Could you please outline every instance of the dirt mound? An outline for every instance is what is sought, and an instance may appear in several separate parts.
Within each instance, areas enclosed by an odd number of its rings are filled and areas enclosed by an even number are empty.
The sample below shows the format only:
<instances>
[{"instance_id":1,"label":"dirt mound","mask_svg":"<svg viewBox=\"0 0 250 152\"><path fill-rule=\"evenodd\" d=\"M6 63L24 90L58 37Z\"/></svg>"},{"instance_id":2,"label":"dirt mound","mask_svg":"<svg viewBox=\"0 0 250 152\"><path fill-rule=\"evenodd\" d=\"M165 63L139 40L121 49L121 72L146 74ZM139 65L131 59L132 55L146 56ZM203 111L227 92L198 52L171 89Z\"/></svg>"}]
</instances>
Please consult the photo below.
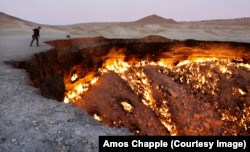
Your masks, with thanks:
<instances>
[{"instance_id":1,"label":"dirt mound","mask_svg":"<svg viewBox=\"0 0 250 152\"><path fill-rule=\"evenodd\" d=\"M148 36L147 36L141 39L143 42L167 42L171 41L171 40L165 37L156 35L150 35Z\"/></svg>"}]
</instances>

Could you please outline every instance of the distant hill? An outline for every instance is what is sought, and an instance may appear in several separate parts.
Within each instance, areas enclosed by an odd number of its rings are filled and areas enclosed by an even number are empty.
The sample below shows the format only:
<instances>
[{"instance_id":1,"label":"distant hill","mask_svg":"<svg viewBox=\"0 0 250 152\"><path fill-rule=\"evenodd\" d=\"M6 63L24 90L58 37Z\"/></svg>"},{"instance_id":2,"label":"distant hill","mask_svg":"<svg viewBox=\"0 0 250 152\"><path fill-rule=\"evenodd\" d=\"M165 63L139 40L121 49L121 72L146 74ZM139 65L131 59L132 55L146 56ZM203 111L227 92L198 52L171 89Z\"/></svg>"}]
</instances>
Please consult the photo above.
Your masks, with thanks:
<instances>
[{"instance_id":1,"label":"distant hill","mask_svg":"<svg viewBox=\"0 0 250 152\"><path fill-rule=\"evenodd\" d=\"M145 24L172 24L177 23L176 21L172 19L168 19L158 16L154 14L155 15L151 15L138 20L132 23Z\"/></svg>"},{"instance_id":2,"label":"distant hill","mask_svg":"<svg viewBox=\"0 0 250 152\"><path fill-rule=\"evenodd\" d=\"M40 26L45 29L46 29L46 32L49 33L56 31L63 32L65 28L61 29L60 30L61 26L55 26L40 24L32 22L25 20L9 15L2 12L0 12L0 35L20 35L25 34L25 35L29 34L30 35L34 32L31 30L39 26Z\"/></svg>"},{"instance_id":3,"label":"distant hill","mask_svg":"<svg viewBox=\"0 0 250 152\"><path fill-rule=\"evenodd\" d=\"M19 18L6 14L2 12L0 12L0 28L20 28L24 26L37 26L38 24L28 21L23 20Z\"/></svg>"},{"instance_id":4,"label":"distant hill","mask_svg":"<svg viewBox=\"0 0 250 152\"><path fill-rule=\"evenodd\" d=\"M228 19L224 19L208 20L201 21L197 21L195 22L205 24L220 25L237 25L246 26L250 26L250 18L248 17L249 18L244 18Z\"/></svg>"}]
</instances>

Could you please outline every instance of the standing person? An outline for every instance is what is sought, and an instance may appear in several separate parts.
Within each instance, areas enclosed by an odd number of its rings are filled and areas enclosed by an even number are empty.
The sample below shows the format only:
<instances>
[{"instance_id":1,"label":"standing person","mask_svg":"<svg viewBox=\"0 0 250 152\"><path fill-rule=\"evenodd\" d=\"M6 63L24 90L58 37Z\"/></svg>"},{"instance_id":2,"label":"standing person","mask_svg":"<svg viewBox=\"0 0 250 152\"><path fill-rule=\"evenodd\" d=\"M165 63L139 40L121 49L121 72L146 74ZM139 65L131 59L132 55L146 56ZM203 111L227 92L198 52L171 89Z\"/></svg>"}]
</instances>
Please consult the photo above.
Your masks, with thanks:
<instances>
[{"instance_id":1,"label":"standing person","mask_svg":"<svg viewBox=\"0 0 250 152\"><path fill-rule=\"evenodd\" d=\"M31 47L34 41L35 39L36 41L37 46L39 46L39 42L40 32L41 27L40 26L37 28L33 29L33 33L34 32L32 36L32 40L30 44Z\"/></svg>"}]
</instances>

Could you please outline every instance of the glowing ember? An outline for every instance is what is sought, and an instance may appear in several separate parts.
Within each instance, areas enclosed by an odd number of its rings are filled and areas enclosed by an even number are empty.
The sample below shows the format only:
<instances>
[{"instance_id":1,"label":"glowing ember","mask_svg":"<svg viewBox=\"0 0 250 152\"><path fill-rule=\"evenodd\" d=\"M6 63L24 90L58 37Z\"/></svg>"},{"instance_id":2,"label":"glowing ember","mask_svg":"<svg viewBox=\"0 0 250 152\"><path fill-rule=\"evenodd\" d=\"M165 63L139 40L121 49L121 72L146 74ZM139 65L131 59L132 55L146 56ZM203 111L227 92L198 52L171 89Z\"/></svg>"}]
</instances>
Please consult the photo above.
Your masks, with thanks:
<instances>
[{"instance_id":1,"label":"glowing ember","mask_svg":"<svg viewBox=\"0 0 250 152\"><path fill-rule=\"evenodd\" d=\"M100 116L96 114L93 115L94 119L96 119L98 121L102 121L102 120L101 116Z\"/></svg>"},{"instance_id":2,"label":"glowing ember","mask_svg":"<svg viewBox=\"0 0 250 152\"><path fill-rule=\"evenodd\" d=\"M78 77L78 75L77 74L73 74L71 78L71 81L74 82Z\"/></svg>"},{"instance_id":3,"label":"glowing ember","mask_svg":"<svg viewBox=\"0 0 250 152\"><path fill-rule=\"evenodd\" d=\"M69 97L65 97L63 102L65 103L69 103L70 102L68 98Z\"/></svg>"},{"instance_id":4,"label":"glowing ember","mask_svg":"<svg viewBox=\"0 0 250 152\"><path fill-rule=\"evenodd\" d=\"M98 77L96 77L92 80L91 80L90 84L93 85L98 81Z\"/></svg>"},{"instance_id":5,"label":"glowing ember","mask_svg":"<svg viewBox=\"0 0 250 152\"><path fill-rule=\"evenodd\" d=\"M241 95L246 95L246 91L245 93L240 87L238 90Z\"/></svg>"},{"instance_id":6,"label":"glowing ember","mask_svg":"<svg viewBox=\"0 0 250 152\"><path fill-rule=\"evenodd\" d=\"M125 101L121 102L122 105L125 110L129 112L132 112L133 108L133 106L127 102Z\"/></svg>"}]
</instances>

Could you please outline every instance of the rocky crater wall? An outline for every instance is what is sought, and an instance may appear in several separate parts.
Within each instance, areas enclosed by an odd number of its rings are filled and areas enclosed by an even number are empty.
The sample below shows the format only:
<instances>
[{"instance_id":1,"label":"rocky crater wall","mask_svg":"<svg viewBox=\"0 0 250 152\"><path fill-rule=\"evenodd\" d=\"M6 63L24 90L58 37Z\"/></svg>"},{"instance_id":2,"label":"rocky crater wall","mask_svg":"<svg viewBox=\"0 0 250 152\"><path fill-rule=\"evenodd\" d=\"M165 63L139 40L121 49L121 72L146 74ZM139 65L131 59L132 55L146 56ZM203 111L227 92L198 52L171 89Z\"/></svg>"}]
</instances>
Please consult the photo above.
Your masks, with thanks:
<instances>
[{"instance_id":1,"label":"rocky crater wall","mask_svg":"<svg viewBox=\"0 0 250 152\"><path fill-rule=\"evenodd\" d=\"M149 36L141 39L107 39L102 37L48 41L46 43L52 45L54 48L45 52L36 54L28 60L24 61L10 61L11 64L18 68L22 68L26 70L34 86L40 89L40 93L45 97L55 99L61 102L65 100L67 93L74 89L79 81L83 87L87 81L88 91L79 93L79 98L72 99L74 105L85 109L90 115L95 116L99 120L110 126L123 126L128 128L137 135L235 135L249 135L250 131L249 126L250 122L249 118L243 121L242 118L250 115L250 98L249 94L250 88L249 66L250 56L250 44L246 43L188 40L184 41L170 40L166 38L158 36ZM127 70L116 72L116 69L110 70L107 62L112 60L118 70L124 68ZM99 78L97 83L92 86L89 82L94 78ZM235 119L234 118L245 123L239 124L231 119ZM124 64L120 67L120 61Z\"/></svg>"}]
</instances>

